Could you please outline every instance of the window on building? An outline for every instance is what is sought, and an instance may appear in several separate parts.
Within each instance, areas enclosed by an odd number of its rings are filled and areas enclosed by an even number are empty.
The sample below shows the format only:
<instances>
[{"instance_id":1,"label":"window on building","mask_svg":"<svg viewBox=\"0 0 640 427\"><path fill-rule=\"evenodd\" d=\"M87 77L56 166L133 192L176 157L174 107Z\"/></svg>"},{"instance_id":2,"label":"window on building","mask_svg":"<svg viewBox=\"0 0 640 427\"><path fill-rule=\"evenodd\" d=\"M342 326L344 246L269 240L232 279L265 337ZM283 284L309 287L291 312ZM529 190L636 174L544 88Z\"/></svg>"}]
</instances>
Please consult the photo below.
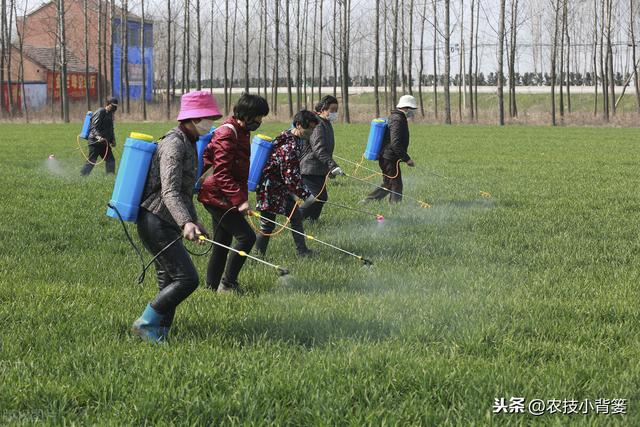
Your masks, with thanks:
<instances>
[{"instance_id":1,"label":"window on building","mask_svg":"<svg viewBox=\"0 0 640 427\"><path fill-rule=\"evenodd\" d=\"M130 25L128 31L128 43L129 47L138 47L140 43L140 39L139 26L137 25Z\"/></svg>"},{"instance_id":2,"label":"window on building","mask_svg":"<svg viewBox=\"0 0 640 427\"><path fill-rule=\"evenodd\" d=\"M144 44L145 48L152 48L153 46L153 35L152 26L150 25L145 25L144 36Z\"/></svg>"}]
</instances>

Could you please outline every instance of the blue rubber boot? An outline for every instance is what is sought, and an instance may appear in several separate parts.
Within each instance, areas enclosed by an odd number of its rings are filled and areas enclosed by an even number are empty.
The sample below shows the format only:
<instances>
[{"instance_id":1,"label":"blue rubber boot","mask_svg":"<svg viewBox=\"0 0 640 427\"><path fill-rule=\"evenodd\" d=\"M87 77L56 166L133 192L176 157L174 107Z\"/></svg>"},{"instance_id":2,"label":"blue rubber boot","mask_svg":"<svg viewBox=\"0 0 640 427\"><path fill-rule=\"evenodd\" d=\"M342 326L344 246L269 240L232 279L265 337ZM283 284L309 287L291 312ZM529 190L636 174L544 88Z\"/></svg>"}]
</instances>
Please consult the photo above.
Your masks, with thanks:
<instances>
[{"instance_id":1,"label":"blue rubber boot","mask_svg":"<svg viewBox=\"0 0 640 427\"><path fill-rule=\"evenodd\" d=\"M132 333L145 341L155 342L158 343L166 341L168 337L169 327L165 326L162 326L164 318L165 317L153 309L149 303L143 313L132 325Z\"/></svg>"}]
</instances>

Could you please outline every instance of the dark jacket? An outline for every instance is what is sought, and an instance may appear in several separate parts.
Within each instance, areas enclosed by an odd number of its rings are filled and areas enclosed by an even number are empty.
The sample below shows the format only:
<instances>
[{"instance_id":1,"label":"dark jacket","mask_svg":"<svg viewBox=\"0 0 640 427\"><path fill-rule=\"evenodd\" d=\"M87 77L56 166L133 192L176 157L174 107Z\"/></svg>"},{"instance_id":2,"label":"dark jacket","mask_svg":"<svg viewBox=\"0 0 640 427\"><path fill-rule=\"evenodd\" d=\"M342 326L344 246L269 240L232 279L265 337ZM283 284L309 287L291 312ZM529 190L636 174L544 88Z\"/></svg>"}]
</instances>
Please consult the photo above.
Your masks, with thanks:
<instances>
[{"instance_id":1,"label":"dark jacket","mask_svg":"<svg viewBox=\"0 0 640 427\"><path fill-rule=\"evenodd\" d=\"M143 193L141 206L169 223L175 223L181 227L188 222L194 222L198 219L193 202L193 188L196 182L197 162L197 152L195 141L190 139L182 128L179 126L169 131L158 143L158 147L153 156Z\"/></svg>"},{"instance_id":2,"label":"dark jacket","mask_svg":"<svg viewBox=\"0 0 640 427\"><path fill-rule=\"evenodd\" d=\"M303 140L293 135L290 129L281 133L273 142L273 149L264 167L261 180L256 190L257 210L286 215L290 214L287 209L291 193L302 199L308 198L311 194L303 183L300 171L300 156Z\"/></svg>"},{"instance_id":3,"label":"dark jacket","mask_svg":"<svg viewBox=\"0 0 640 427\"><path fill-rule=\"evenodd\" d=\"M381 152L381 157L388 160L396 161L399 159L404 162L406 162L411 159L407 152L410 138L407 118L403 111L397 109L392 111L388 119L388 124L383 141Z\"/></svg>"},{"instance_id":4,"label":"dark jacket","mask_svg":"<svg viewBox=\"0 0 640 427\"><path fill-rule=\"evenodd\" d=\"M115 143L113 112L109 112L104 108L100 108L94 112L91 119L90 128L88 139L89 144L94 144L98 143L99 138L104 138L110 143Z\"/></svg>"},{"instance_id":5,"label":"dark jacket","mask_svg":"<svg viewBox=\"0 0 640 427\"><path fill-rule=\"evenodd\" d=\"M332 157L335 145L334 134L332 126L330 122L322 117L318 117L320 122L313 132L309 140L305 140L302 151L301 164L301 173L304 175L320 175L325 176L333 169L338 166Z\"/></svg>"},{"instance_id":6,"label":"dark jacket","mask_svg":"<svg viewBox=\"0 0 640 427\"><path fill-rule=\"evenodd\" d=\"M204 170L212 169L211 174L205 178L197 199L202 203L223 209L227 209L233 206L239 206L248 200L248 183L250 152L250 132L241 127L233 117L229 117L221 126L217 128L211 141L207 146L204 152ZM230 124L234 127L235 131L223 124Z\"/></svg>"}]
</instances>

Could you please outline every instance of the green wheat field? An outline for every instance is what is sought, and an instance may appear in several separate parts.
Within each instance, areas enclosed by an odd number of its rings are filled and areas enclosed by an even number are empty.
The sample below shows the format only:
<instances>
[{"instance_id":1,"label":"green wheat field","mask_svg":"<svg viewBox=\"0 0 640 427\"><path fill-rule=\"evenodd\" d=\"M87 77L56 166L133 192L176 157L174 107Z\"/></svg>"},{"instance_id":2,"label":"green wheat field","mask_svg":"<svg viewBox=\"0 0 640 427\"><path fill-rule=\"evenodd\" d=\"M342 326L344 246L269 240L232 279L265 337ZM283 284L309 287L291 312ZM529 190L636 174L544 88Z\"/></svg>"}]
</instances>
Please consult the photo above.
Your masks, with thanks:
<instances>
[{"instance_id":1,"label":"green wheat field","mask_svg":"<svg viewBox=\"0 0 640 427\"><path fill-rule=\"evenodd\" d=\"M640 321L639 317L640 137L639 129L452 126L412 125L410 152L418 167L403 169L406 195L432 204L428 209L407 198L399 207L382 203L365 206L387 219L380 225L374 217L327 205L320 221L306 226L307 233L373 260L373 268L311 241L319 256L297 260L289 232L273 239L266 259L289 269L292 275L282 279L265 266L248 261L238 280L248 292L245 296L219 296L201 287L178 308L170 343L156 347L130 337L129 327L156 291L153 269L142 286L135 284L141 267L118 222L104 215L114 182L100 164L86 180L78 176L83 160L75 145L80 125L0 125L0 425L459 425L640 425ZM368 125L336 125L337 155L357 162L365 149ZM329 181L329 200L354 207L374 186L344 177ZM172 123L116 123L119 160L125 135L134 130L161 137ZM287 125L269 123L259 131L274 136ZM547 405L540 416L529 411L529 403L538 399ZM207 257L195 257L203 284ZM517 400L524 397L524 411L518 412ZM198 206L203 221L210 222L205 210ZM338 161L348 174L354 166ZM512 413L500 410L501 398ZM570 413L575 401L580 413ZM133 224L127 226L138 242Z\"/></svg>"}]
</instances>

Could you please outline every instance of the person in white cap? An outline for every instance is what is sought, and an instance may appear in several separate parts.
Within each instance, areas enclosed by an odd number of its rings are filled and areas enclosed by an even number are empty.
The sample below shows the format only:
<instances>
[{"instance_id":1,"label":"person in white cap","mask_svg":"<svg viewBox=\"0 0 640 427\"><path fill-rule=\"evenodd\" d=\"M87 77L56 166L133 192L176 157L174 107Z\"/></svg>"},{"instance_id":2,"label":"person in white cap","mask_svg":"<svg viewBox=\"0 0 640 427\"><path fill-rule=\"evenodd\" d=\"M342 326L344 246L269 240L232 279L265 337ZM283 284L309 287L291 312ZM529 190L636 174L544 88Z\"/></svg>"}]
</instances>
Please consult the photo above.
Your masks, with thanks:
<instances>
[{"instance_id":1,"label":"person in white cap","mask_svg":"<svg viewBox=\"0 0 640 427\"><path fill-rule=\"evenodd\" d=\"M404 95L400 99L395 110L392 111L387 121L388 125L384 137L379 158L379 163L383 176L382 188L378 188L368 195L363 201L365 203L375 200L382 200L389 194L390 203L396 203L402 200L403 185L400 168L400 163L405 162L409 167L414 167L415 163L410 157L407 151L408 149L410 137L407 118L412 118L417 108L415 97L409 95Z\"/></svg>"}]
</instances>

